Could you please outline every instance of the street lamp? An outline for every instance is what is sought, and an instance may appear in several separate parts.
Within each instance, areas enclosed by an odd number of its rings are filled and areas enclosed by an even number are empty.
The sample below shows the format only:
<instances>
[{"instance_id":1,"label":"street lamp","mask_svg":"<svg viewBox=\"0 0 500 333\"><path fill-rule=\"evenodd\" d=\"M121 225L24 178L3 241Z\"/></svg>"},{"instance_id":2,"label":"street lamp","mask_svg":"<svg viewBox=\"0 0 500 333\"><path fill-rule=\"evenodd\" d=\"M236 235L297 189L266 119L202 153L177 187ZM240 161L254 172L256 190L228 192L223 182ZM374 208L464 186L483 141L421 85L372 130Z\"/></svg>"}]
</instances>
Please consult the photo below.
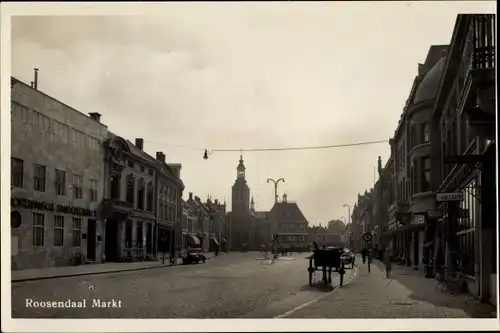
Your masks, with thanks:
<instances>
[{"instance_id":1,"label":"street lamp","mask_svg":"<svg viewBox=\"0 0 500 333\"><path fill-rule=\"evenodd\" d=\"M278 196L277 192L278 184L280 181L285 182L284 178L280 178L277 180L273 180L275 179L268 178L267 181L267 183L272 182L274 183L275 193L275 203L279 202L278 201Z\"/></svg>"}]
</instances>

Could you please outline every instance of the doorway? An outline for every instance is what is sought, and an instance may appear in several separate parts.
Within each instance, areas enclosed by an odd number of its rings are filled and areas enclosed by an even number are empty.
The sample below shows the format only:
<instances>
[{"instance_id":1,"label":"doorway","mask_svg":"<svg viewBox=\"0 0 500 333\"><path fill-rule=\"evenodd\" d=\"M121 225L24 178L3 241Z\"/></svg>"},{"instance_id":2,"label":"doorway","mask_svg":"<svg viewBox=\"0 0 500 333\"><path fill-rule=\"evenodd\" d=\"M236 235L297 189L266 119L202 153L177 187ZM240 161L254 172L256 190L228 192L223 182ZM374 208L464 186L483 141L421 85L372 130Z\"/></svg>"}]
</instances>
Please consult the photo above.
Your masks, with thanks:
<instances>
[{"instance_id":1,"label":"doorway","mask_svg":"<svg viewBox=\"0 0 500 333\"><path fill-rule=\"evenodd\" d=\"M88 220L87 237L87 260L91 261L95 261L96 259L96 220L90 219Z\"/></svg>"},{"instance_id":2,"label":"doorway","mask_svg":"<svg viewBox=\"0 0 500 333\"><path fill-rule=\"evenodd\" d=\"M111 262L119 260L118 251L118 221L111 219L107 219L105 223L105 253L106 261Z\"/></svg>"},{"instance_id":3,"label":"doorway","mask_svg":"<svg viewBox=\"0 0 500 333\"><path fill-rule=\"evenodd\" d=\"M152 225L151 223L147 223L146 232L146 246L147 254L152 254L153 250L152 241Z\"/></svg>"}]
</instances>

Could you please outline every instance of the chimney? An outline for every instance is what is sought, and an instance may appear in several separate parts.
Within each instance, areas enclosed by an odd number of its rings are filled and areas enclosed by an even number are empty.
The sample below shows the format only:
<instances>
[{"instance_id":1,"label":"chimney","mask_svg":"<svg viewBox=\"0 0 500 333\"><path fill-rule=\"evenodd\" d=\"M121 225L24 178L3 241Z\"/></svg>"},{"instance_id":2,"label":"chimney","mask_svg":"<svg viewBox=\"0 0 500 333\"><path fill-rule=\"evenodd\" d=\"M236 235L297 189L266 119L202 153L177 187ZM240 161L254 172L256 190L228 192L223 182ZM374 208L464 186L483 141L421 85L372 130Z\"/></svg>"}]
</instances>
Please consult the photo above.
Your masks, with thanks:
<instances>
[{"instance_id":1,"label":"chimney","mask_svg":"<svg viewBox=\"0 0 500 333\"><path fill-rule=\"evenodd\" d=\"M34 84L33 88L35 89L38 89L38 70L39 70L38 68L34 68L34 79L33 86Z\"/></svg>"},{"instance_id":2,"label":"chimney","mask_svg":"<svg viewBox=\"0 0 500 333\"><path fill-rule=\"evenodd\" d=\"M101 114L100 114L96 112L91 112L93 113L89 113L90 118L95 121L98 122L100 122Z\"/></svg>"},{"instance_id":3,"label":"chimney","mask_svg":"<svg viewBox=\"0 0 500 333\"><path fill-rule=\"evenodd\" d=\"M425 68L424 64L420 64L419 62L418 67L418 76L423 76L427 73L425 73Z\"/></svg>"},{"instance_id":4,"label":"chimney","mask_svg":"<svg viewBox=\"0 0 500 333\"><path fill-rule=\"evenodd\" d=\"M34 83L32 80L30 83L31 88L34 88Z\"/></svg>"},{"instance_id":5,"label":"chimney","mask_svg":"<svg viewBox=\"0 0 500 333\"><path fill-rule=\"evenodd\" d=\"M379 176L382 172L382 163L381 156L379 156L378 159L378 170Z\"/></svg>"},{"instance_id":6,"label":"chimney","mask_svg":"<svg viewBox=\"0 0 500 333\"><path fill-rule=\"evenodd\" d=\"M162 161L165 165L166 161L166 156L163 152L162 154Z\"/></svg>"},{"instance_id":7,"label":"chimney","mask_svg":"<svg viewBox=\"0 0 500 333\"><path fill-rule=\"evenodd\" d=\"M219 204L218 199L215 199L214 203L215 201L215 205L218 205Z\"/></svg>"},{"instance_id":8,"label":"chimney","mask_svg":"<svg viewBox=\"0 0 500 333\"><path fill-rule=\"evenodd\" d=\"M156 159L161 162L162 162L162 154L164 153L160 152L156 152Z\"/></svg>"},{"instance_id":9,"label":"chimney","mask_svg":"<svg viewBox=\"0 0 500 333\"><path fill-rule=\"evenodd\" d=\"M287 193L283 194L283 202L286 203L287 201L287 194L285 194Z\"/></svg>"},{"instance_id":10,"label":"chimney","mask_svg":"<svg viewBox=\"0 0 500 333\"><path fill-rule=\"evenodd\" d=\"M182 166L181 164L177 163L171 163L167 165L172 169L176 177L180 179L180 174Z\"/></svg>"},{"instance_id":11,"label":"chimney","mask_svg":"<svg viewBox=\"0 0 500 333\"><path fill-rule=\"evenodd\" d=\"M192 200L193 198L193 192L189 192L189 200Z\"/></svg>"},{"instance_id":12,"label":"chimney","mask_svg":"<svg viewBox=\"0 0 500 333\"><path fill-rule=\"evenodd\" d=\"M135 141L135 146L141 150L143 150L143 139L141 138L136 138Z\"/></svg>"}]
</instances>

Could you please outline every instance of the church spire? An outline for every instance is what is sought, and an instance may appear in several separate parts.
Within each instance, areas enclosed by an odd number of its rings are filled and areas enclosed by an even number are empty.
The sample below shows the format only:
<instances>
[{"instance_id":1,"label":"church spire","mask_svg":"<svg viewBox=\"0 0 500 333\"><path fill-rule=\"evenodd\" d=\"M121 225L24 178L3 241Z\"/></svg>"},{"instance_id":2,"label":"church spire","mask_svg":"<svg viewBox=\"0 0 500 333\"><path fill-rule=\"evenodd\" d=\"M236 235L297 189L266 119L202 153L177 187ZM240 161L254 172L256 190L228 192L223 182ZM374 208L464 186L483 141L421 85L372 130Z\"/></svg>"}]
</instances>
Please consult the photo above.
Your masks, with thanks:
<instances>
[{"instance_id":1,"label":"church spire","mask_svg":"<svg viewBox=\"0 0 500 333\"><path fill-rule=\"evenodd\" d=\"M255 212L255 205L254 200L252 195L250 205L250 210L251 212Z\"/></svg>"}]
</instances>

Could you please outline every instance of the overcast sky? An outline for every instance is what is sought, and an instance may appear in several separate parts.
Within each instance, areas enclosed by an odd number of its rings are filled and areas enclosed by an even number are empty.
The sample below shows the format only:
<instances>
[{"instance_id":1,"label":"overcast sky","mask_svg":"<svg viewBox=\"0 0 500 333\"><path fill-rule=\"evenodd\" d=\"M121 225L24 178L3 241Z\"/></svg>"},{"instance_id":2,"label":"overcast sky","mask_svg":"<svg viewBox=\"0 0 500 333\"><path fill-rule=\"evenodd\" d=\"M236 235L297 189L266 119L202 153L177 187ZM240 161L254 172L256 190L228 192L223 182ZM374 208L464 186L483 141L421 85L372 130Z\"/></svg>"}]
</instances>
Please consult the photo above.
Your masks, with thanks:
<instances>
[{"instance_id":1,"label":"overcast sky","mask_svg":"<svg viewBox=\"0 0 500 333\"><path fill-rule=\"evenodd\" d=\"M164 151L168 162L182 163L181 176L186 186L184 197L191 191L205 200L208 194L230 204L231 188L236 177L239 152L213 152L208 160L202 159L203 149L238 149L342 144L389 139L393 134L417 71L417 63L423 62L431 44L449 44L457 13L493 12L494 2L456 2L368 3L363 2L269 3L198 3L156 4L153 14L141 16L29 16L12 18L12 75L28 83L32 80L34 66L40 69L39 89L85 113L98 111L109 130L132 141L143 137L146 152L155 157L155 151ZM373 186L375 165L379 154L385 163L389 154L388 143L368 146L305 151L261 152L243 152L248 182L258 210L269 210L273 203L273 187L265 179L284 177L286 182L279 187L280 195L286 192L290 201L296 201L310 223L314 224L349 215L343 204L353 205L358 195Z\"/></svg>"}]
</instances>

